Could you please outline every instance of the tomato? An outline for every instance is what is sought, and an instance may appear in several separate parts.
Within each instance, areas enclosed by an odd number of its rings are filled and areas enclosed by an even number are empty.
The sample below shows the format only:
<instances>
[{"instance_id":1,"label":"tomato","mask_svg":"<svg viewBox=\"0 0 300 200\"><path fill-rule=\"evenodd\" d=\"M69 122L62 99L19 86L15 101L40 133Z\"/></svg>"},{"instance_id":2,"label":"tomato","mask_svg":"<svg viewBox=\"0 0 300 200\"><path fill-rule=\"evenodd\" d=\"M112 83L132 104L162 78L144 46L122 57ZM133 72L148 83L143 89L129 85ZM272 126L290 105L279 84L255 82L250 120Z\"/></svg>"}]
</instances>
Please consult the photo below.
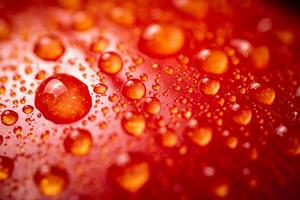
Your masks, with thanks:
<instances>
[{"instance_id":1,"label":"tomato","mask_svg":"<svg viewBox=\"0 0 300 200\"><path fill-rule=\"evenodd\" d=\"M299 16L277 4L258 0L125 0L73 0L37 1L1 1L0 6L0 168L0 199L182 199L299 199L300 179L300 70L299 65L300 41Z\"/></svg>"}]
</instances>

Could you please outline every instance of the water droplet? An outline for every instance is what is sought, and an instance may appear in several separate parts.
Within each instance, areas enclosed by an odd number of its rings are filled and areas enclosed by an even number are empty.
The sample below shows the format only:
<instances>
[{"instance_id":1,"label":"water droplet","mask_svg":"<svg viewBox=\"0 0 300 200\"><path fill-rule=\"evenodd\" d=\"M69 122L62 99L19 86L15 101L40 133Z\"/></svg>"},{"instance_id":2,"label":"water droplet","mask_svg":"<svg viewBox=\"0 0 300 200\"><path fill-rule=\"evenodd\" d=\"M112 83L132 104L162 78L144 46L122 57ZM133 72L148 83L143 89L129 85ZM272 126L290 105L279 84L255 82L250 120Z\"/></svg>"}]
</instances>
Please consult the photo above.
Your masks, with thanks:
<instances>
[{"instance_id":1,"label":"water droplet","mask_svg":"<svg viewBox=\"0 0 300 200\"><path fill-rule=\"evenodd\" d=\"M3 181L4 181L10 178L14 170L14 163L12 159L8 157L4 156L1 156L0 154L0 182Z\"/></svg>"},{"instance_id":2,"label":"water droplet","mask_svg":"<svg viewBox=\"0 0 300 200\"><path fill-rule=\"evenodd\" d=\"M250 59L252 63L256 69L263 69L267 67L270 59L270 53L268 47L264 46L260 46L262 47L254 48L253 49L250 55Z\"/></svg>"},{"instance_id":3,"label":"water droplet","mask_svg":"<svg viewBox=\"0 0 300 200\"><path fill-rule=\"evenodd\" d=\"M33 112L34 108L33 106L29 105L25 105L22 109L22 111L26 114L31 114Z\"/></svg>"},{"instance_id":4,"label":"water droplet","mask_svg":"<svg viewBox=\"0 0 300 200\"><path fill-rule=\"evenodd\" d=\"M11 26L6 19L0 18L0 40L4 40L9 38L11 34L12 30L12 27Z\"/></svg>"},{"instance_id":5,"label":"water droplet","mask_svg":"<svg viewBox=\"0 0 300 200\"><path fill-rule=\"evenodd\" d=\"M99 83L95 85L93 89L93 90L96 94L100 94L104 95L106 92L108 88L105 84Z\"/></svg>"},{"instance_id":6,"label":"water droplet","mask_svg":"<svg viewBox=\"0 0 300 200\"><path fill-rule=\"evenodd\" d=\"M102 54L99 60L99 61L98 65L101 70L106 73L111 74L115 74L119 72L122 68L123 66L123 62L121 57L117 53L113 52L107 52L103 54Z\"/></svg>"},{"instance_id":7,"label":"water droplet","mask_svg":"<svg viewBox=\"0 0 300 200\"><path fill-rule=\"evenodd\" d=\"M149 113L150 114L154 115L159 113L161 108L161 104L159 100L160 99L158 99L154 97L152 98L147 98L147 99L144 104L144 107L145 111Z\"/></svg>"},{"instance_id":8,"label":"water droplet","mask_svg":"<svg viewBox=\"0 0 300 200\"><path fill-rule=\"evenodd\" d=\"M202 68L205 72L218 75L221 74L225 73L228 69L228 58L226 54L223 51L219 50L211 50L205 49L201 51L196 55L196 59L200 61L200 64Z\"/></svg>"},{"instance_id":9,"label":"water droplet","mask_svg":"<svg viewBox=\"0 0 300 200\"><path fill-rule=\"evenodd\" d=\"M87 155L90 151L92 144L92 137L89 131L88 131L84 129L77 129L75 130L71 130L68 136L65 138L64 143L65 150L75 156L83 156Z\"/></svg>"},{"instance_id":10,"label":"water droplet","mask_svg":"<svg viewBox=\"0 0 300 200\"><path fill-rule=\"evenodd\" d=\"M233 121L237 123L237 124L244 125L248 125L250 122L252 118L252 110L248 108L241 108L238 104L234 104L233 108L232 106L233 112ZM236 106L237 105L239 106Z\"/></svg>"},{"instance_id":11,"label":"water droplet","mask_svg":"<svg viewBox=\"0 0 300 200\"><path fill-rule=\"evenodd\" d=\"M143 134L146 127L146 120L144 116L140 114L131 113L130 111L130 113L126 113L122 120L122 126L124 130L124 131L133 136L140 136Z\"/></svg>"},{"instance_id":12,"label":"water droplet","mask_svg":"<svg viewBox=\"0 0 300 200\"><path fill-rule=\"evenodd\" d=\"M113 7L110 12L110 17L112 21L120 25L127 26L131 26L135 23L136 17L134 12L128 8L118 7Z\"/></svg>"},{"instance_id":13,"label":"water droplet","mask_svg":"<svg viewBox=\"0 0 300 200\"><path fill-rule=\"evenodd\" d=\"M220 88L220 82L217 80L212 80L208 78L203 78L200 83L200 89L204 94L209 95L213 95L217 94Z\"/></svg>"},{"instance_id":14,"label":"water droplet","mask_svg":"<svg viewBox=\"0 0 300 200\"><path fill-rule=\"evenodd\" d=\"M60 124L71 123L77 121L81 119L90 111L92 104L92 100L87 86L82 82L78 79L70 75L64 74L56 74L43 81L36 92L35 103L36 108L42 113L45 118L55 123Z\"/></svg>"},{"instance_id":15,"label":"water droplet","mask_svg":"<svg viewBox=\"0 0 300 200\"><path fill-rule=\"evenodd\" d=\"M92 51L98 53L103 51L109 44L109 43L108 39L107 39L103 37L99 37L97 38L92 42L91 47L90 47Z\"/></svg>"},{"instance_id":16,"label":"water droplet","mask_svg":"<svg viewBox=\"0 0 300 200\"><path fill-rule=\"evenodd\" d=\"M274 89L270 87L261 86L259 83L255 82L250 85L250 92L251 96L259 102L266 105L270 105L273 104L274 100L275 100L276 94Z\"/></svg>"},{"instance_id":17,"label":"water droplet","mask_svg":"<svg viewBox=\"0 0 300 200\"><path fill-rule=\"evenodd\" d=\"M176 134L175 135L174 131L168 130L166 132L162 133L161 137L162 143L164 147L170 147L168 148L174 147L177 143L178 138Z\"/></svg>"},{"instance_id":18,"label":"water droplet","mask_svg":"<svg viewBox=\"0 0 300 200\"><path fill-rule=\"evenodd\" d=\"M282 137L283 137L285 133L287 133L288 130L287 127L282 124L276 128L276 134Z\"/></svg>"},{"instance_id":19,"label":"water droplet","mask_svg":"<svg viewBox=\"0 0 300 200\"><path fill-rule=\"evenodd\" d=\"M207 1L203 0L173 0L173 4L174 4L176 8L185 13L194 17L201 19L205 17L208 11L209 7L209 5Z\"/></svg>"},{"instance_id":20,"label":"water droplet","mask_svg":"<svg viewBox=\"0 0 300 200\"><path fill-rule=\"evenodd\" d=\"M130 99L134 100L138 100L144 97L144 96L146 92L146 88L143 82L138 79L130 79L123 85L122 92L124 96Z\"/></svg>"},{"instance_id":21,"label":"water droplet","mask_svg":"<svg viewBox=\"0 0 300 200\"><path fill-rule=\"evenodd\" d=\"M189 139L194 143L200 146L205 146L209 144L212 139L213 133L212 129L208 127L201 127L197 126L192 128L188 127L185 131L185 132Z\"/></svg>"},{"instance_id":22,"label":"water droplet","mask_svg":"<svg viewBox=\"0 0 300 200\"><path fill-rule=\"evenodd\" d=\"M53 166L44 166L44 167L37 171L34 176L34 181L42 195L53 197L61 193L67 186L69 182L69 180L67 172L63 169L59 167Z\"/></svg>"},{"instance_id":23,"label":"water droplet","mask_svg":"<svg viewBox=\"0 0 300 200\"><path fill-rule=\"evenodd\" d=\"M42 59L52 61L56 60L62 56L65 50L65 49L61 41L58 37L51 35L47 35L39 38L36 43L33 50L36 55Z\"/></svg>"},{"instance_id":24,"label":"water droplet","mask_svg":"<svg viewBox=\"0 0 300 200\"><path fill-rule=\"evenodd\" d=\"M2 112L1 117L1 121L3 125L10 126L14 124L18 121L18 115L15 111L9 110L4 110L6 111Z\"/></svg>"},{"instance_id":25,"label":"water droplet","mask_svg":"<svg viewBox=\"0 0 300 200\"><path fill-rule=\"evenodd\" d=\"M150 168L148 162L144 161L134 161L130 160L118 165L114 165L109 168L109 174L110 176L116 184L125 190L132 193L136 192L144 186L148 181L150 177Z\"/></svg>"},{"instance_id":26,"label":"water droplet","mask_svg":"<svg viewBox=\"0 0 300 200\"><path fill-rule=\"evenodd\" d=\"M94 20L93 16L88 13L83 11L76 12L73 18L73 28L78 31L85 31L91 28L94 24Z\"/></svg>"},{"instance_id":27,"label":"water droplet","mask_svg":"<svg viewBox=\"0 0 300 200\"><path fill-rule=\"evenodd\" d=\"M174 54L178 52L183 48L185 41L185 35L182 29L179 27L175 25L169 24L157 24L156 23L148 25L142 34L139 44L141 50L145 52L150 55L159 56L168 56Z\"/></svg>"},{"instance_id":28,"label":"water droplet","mask_svg":"<svg viewBox=\"0 0 300 200\"><path fill-rule=\"evenodd\" d=\"M228 195L229 191L229 185L226 183L221 183L217 185L216 185L213 190L215 195L221 198L225 198Z\"/></svg>"},{"instance_id":29,"label":"water droplet","mask_svg":"<svg viewBox=\"0 0 300 200\"><path fill-rule=\"evenodd\" d=\"M63 7L63 8L75 10L79 9L82 5L82 0L58 0L59 5Z\"/></svg>"}]
</instances>

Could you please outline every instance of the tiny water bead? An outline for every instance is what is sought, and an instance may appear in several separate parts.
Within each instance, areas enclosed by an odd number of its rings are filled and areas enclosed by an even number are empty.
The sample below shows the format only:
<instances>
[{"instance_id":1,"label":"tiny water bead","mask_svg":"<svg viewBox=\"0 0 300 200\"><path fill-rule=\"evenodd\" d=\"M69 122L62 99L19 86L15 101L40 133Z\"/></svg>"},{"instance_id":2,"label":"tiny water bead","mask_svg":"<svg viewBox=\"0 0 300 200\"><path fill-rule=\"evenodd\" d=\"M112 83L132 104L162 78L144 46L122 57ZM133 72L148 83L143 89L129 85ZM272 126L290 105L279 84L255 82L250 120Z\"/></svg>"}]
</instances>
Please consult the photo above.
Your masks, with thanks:
<instances>
[{"instance_id":1,"label":"tiny water bead","mask_svg":"<svg viewBox=\"0 0 300 200\"><path fill-rule=\"evenodd\" d=\"M146 88L144 84L141 80L137 79L131 79L127 81L126 81L124 85L123 84L122 92L124 96L130 99L134 100L138 100L142 98L143 98L146 92Z\"/></svg>"},{"instance_id":2,"label":"tiny water bead","mask_svg":"<svg viewBox=\"0 0 300 200\"><path fill-rule=\"evenodd\" d=\"M55 166L45 166L40 169L34 174L34 181L40 193L46 196L52 197L56 196L62 192L68 185L69 181L69 178L67 172L63 169L59 167Z\"/></svg>"},{"instance_id":3,"label":"tiny water bead","mask_svg":"<svg viewBox=\"0 0 300 200\"><path fill-rule=\"evenodd\" d=\"M18 121L19 116L18 115L15 111L11 110L4 110L6 111L2 112L1 117L1 121L3 125L10 126L14 124Z\"/></svg>"},{"instance_id":4,"label":"tiny water bead","mask_svg":"<svg viewBox=\"0 0 300 200\"><path fill-rule=\"evenodd\" d=\"M4 156L0 155L0 182L3 181L4 181L10 178L14 170L14 162L11 158Z\"/></svg>"},{"instance_id":5,"label":"tiny water bead","mask_svg":"<svg viewBox=\"0 0 300 200\"><path fill-rule=\"evenodd\" d=\"M203 127L197 126L192 128L188 127L185 131L185 133L187 136L191 141L199 146L205 146L209 144L212 139L213 133L212 129L209 127Z\"/></svg>"},{"instance_id":6,"label":"tiny water bead","mask_svg":"<svg viewBox=\"0 0 300 200\"><path fill-rule=\"evenodd\" d=\"M88 131L84 129L78 129L74 130L71 130L69 134L65 139L64 142L64 146L65 150L75 156L83 156L87 155L90 151L92 144L92 137L89 131Z\"/></svg>"},{"instance_id":7,"label":"tiny water bead","mask_svg":"<svg viewBox=\"0 0 300 200\"><path fill-rule=\"evenodd\" d=\"M150 177L150 168L148 162L144 161L133 161L129 160L124 163L119 163L110 167L109 170L109 176L118 186L127 191L130 192L134 193L141 189L148 181Z\"/></svg>"},{"instance_id":8,"label":"tiny water bead","mask_svg":"<svg viewBox=\"0 0 300 200\"><path fill-rule=\"evenodd\" d=\"M54 61L61 57L64 54L65 50L64 46L61 40L57 37L53 35L46 35L39 38L34 46L33 52L40 58L47 61Z\"/></svg>"},{"instance_id":9,"label":"tiny water bead","mask_svg":"<svg viewBox=\"0 0 300 200\"><path fill-rule=\"evenodd\" d=\"M149 113L150 114L154 115L159 113L161 109L161 104L159 100L160 99L158 99L154 97L152 98L147 98L144 104L144 107L145 111Z\"/></svg>"},{"instance_id":10,"label":"tiny water bead","mask_svg":"<svg viewBox=\"0 0 300 200\"><path fill-rule=\"evenodd\" d=\"M227 56L223 51L219 50L211 50L205 49L201 51L196 55L196 59L197 63L199 63L203 71L207 72L208 73L219 75L225 73L228 69L228 58Z\"/></svg>"},{"instance_id":11,"label":"tiny water bead","mask_svg":"<svg viewBox=\"0 0 300 200\"><path fill-rule=\"evenodd\" d=\"M156 56L169 56L178 53L183 47L185 43L185 34L183 30L178 26L171 24L162 24L154 23L149 25L148 25L144 31L143 32L139 42L139 45L142 51L146 52L148 54Z\"/></svg>"},{"instance_id":12,"label":"tiny water bead","mask_svg":"<svg viewBox=\"0 0 300 200\"><path fill-rule=\"evenodd\" d=\"M63 124L75 122L85 117L90 110L92 105L92 100L87 86L82 82L78 79L70 75L64 74L56 74L46 79L46 80L41 83L37 90L35 98L35 105L38 110L42 113L45 118L57 124Z\"/></svg>"},{"instance_id":13,"label":"tiny water bead","mask_svg":"<svg viewBox=\"0 0 300 200\"><path fill-rule=\"evenodd\" d=\"M101 70L106 73L111 74L115 74L122 70L123 64L123 62L121 57L117 53L113 52L107 52L103 54L102 54L99 60L98 65Z\"/></svg>"},{"instance_id":14,"label":"tiny water bead","mask_svg":"<svg viewBox=\"0 0 300 200\"><path fill-rule=\"evenodd\" d=\"M129 112L131 113L126 113L122 120L122 126L125 132L129 134L130 135L139 137L140 136L143 134L146 127L146 121L145 117L141 114L137 114L133 113Z\"/></svg>"},{"instance_id":15,"label":"tiny water bead","mask_svg":"<svg viewBox=\"0 0 300 200\"><path fill-rule=\"evenodd\" d=\"M200 89L204 94L209 95L216 95L218 92L220 88L220 82L217 80L215 80L207 78L203 78L200 83Z\"/></svg>"}]
</instances>

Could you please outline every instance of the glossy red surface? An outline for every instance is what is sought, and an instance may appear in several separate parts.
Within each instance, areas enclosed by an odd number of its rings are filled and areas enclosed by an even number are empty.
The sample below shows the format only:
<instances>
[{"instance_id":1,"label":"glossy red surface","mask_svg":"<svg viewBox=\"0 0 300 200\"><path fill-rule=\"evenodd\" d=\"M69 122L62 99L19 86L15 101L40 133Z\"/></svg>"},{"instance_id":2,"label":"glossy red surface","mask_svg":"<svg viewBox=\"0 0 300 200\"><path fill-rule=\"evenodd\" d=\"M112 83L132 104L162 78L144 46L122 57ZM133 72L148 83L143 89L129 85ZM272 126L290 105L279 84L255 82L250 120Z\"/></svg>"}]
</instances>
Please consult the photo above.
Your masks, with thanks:
<instances>
[{"instance_id":1,"label":"glossy red surface","mask_svg":"<svg viewBox=\"0 0 300 200\"><path fill-rule=\"evenodd\" d=\"M254 199L300 199L300 181L300 70L299 65L300 41L299 16L278 4L257 0L100 0L32 0L0 1L0 112L1 116L0 131L0 200L71 199L79 200L96 199Z\"/></svg>"}]
</instances>

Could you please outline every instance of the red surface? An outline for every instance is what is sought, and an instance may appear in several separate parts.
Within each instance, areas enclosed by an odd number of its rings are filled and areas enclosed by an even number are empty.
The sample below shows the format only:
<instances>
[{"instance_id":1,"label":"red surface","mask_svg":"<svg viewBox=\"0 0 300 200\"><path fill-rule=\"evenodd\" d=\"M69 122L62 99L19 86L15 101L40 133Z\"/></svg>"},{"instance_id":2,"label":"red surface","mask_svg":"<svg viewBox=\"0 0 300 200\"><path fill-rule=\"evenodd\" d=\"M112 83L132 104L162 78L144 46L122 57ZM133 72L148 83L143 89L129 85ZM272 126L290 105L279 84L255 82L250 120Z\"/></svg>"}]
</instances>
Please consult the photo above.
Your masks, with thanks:
<instances>
[{"instance_id":1,"label":"red surface","mask_svg":"<svg viewBox=\"0 0 300 200\"><path fill-rule=\"evenodd\" d=\"M300 67L299 16L275 4L252 0L247 1L225 0L198 1L190 7L180 7L180 1L153 0L120 1L106 0L102 1L90 0L68 7L61 1L1 1L0 36L0 114L10 109L18 113L17 122L9 126L4 123L0 124L0 200L17 199L149 199L300 199L300 181ZM62 81L68 90L62 90L66 96L52 95L50 100L37 94L56 73L72 75ZM62 177L61 191L48 198L39 187L43 174L40 170L44 168L49 170L43 173ZM99 68L99 59L106 52L116 52L122 59L122 69L115 73L107 73ZM64 47L56 52L57 43L50 45L52 59L42 58L35 50L40 38L49 34L58 38ZM92 142L75 143L86 152L79 156L69 149L76 139L70 136L72 130L85 130L91 134ZM168 27L146 34L152 24L168 24ZM125 91L133 80L139 84L139 91ZM219 81L219 89L213 88L207 80ZM7 169L8 178L1 180L3 169ZM219 71L208 71L218 63ZM217 57L209 56L221 51ZM56 113L49 113L52 108Z\"/></svg>"}]
</instances>

